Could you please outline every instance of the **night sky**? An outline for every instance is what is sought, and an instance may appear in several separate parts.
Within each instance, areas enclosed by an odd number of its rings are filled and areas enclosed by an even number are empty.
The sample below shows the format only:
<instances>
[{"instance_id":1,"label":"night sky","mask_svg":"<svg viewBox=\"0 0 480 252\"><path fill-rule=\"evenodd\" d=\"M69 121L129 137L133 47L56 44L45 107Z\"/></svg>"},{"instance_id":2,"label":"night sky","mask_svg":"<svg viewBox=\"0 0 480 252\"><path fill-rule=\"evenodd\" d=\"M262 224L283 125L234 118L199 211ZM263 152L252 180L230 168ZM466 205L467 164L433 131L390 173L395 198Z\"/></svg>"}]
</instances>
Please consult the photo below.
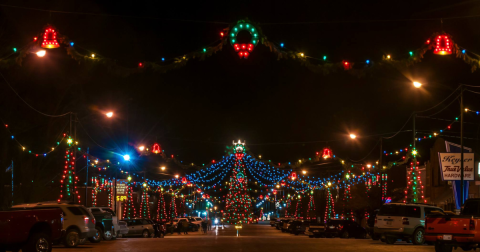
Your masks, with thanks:
<instances>
[{"instance_id":1,"label":"night sky","mask_svg":"<svg viewBox=\"0 0 480 252\"><path fill-rule=\"evenodd\" d=\"M185 67L163 74L150 70L125 77L109 72L108 68L100 64L80 63L70 58L63 49L49 50L43 59L29 54L22 64L0 70L21 97L38 110L50 114L61 114L71 111L76 112L83 127L77 126L78 138L83 148L90 147L91 153L104 158L111 157L107 149L117 153L134 153L134 147L141 144L150 145L158 141L167 155L173 154L186 163L205 163L221 158L227 145L238 139L245 140L250 152L275 162L286 162L311 157L325 147L330 147L337 156L354 160L364 158L376 144L380 135L388 136L398 131L414 110L424 110L443 100L460 83L478 85L480 70L472 73L470 66L453 56L438 56L429 51L421 63L404 68L382 67L360 78L341 71L326 75L314 73L294 60L280 60L263 45L257 46L249 58L241 60L227 43L222 51L204 60L190 60ZM354 62L381 61L382 55L389 54L398 59L408 58L408 52L421 47L429 36L442 30L440 18L444 17L443 30L451 35L456 43L473 52L480 52L479 17L453 19L448 17L476 15L480 12L480 1L468 1L444 4L440 1L410 1L367 3L360 1L329 3L325 1L256 1L251 3L240 1L215 3L162 1L99 4L92 1L49 1L43 4L32 1L4 1L5 4L64 12L49 12L0 6L0 55L9 55L13 47L21 48L41 33L47 23L54 25L61 34L70 37L79 52L115 59L120 66L134 67L141 61L161 61L162 57L170 59L218 42L220 31L239 20L246 18L259 25L269 40L276 43L285 43L286 48L316 58L327 55L329 63L347 60ZM28 108L0 79L0 117L21 142L39 152L47 151L68 125L68 117L58 118L45 117ZM0 130L2 153L1 164L5 165L12 159L25 160L24 156L10 140L8 133ZM411 143L412 133L406 132L383 142L386 150L400 149ZM449 122L417 118L417 129L429 132L445 127ZM466 127L467 144L477 148L478 125L472 124ZM451 119L459 115L458 102L454 102L450 107L433 117ZM465 106L479 111L478 96L466 93ZM53 165L57 161L31 161L32 167ZM108 121L101 113L112 109L117 116ZM411 84L414 79L424 83L422 90L413 89ZM459 128L457 123L448 135L457 137ZM361 137L353 142L347 137L350 131ZM427 152L433 140L418 146ZM378 160L378 148L366 160ZM466 121L478 123L477 116L467 116ZM410 121L405 130L412 129ZM458 142L458 138L445 138Z\"/></svg>"}]
</instances>

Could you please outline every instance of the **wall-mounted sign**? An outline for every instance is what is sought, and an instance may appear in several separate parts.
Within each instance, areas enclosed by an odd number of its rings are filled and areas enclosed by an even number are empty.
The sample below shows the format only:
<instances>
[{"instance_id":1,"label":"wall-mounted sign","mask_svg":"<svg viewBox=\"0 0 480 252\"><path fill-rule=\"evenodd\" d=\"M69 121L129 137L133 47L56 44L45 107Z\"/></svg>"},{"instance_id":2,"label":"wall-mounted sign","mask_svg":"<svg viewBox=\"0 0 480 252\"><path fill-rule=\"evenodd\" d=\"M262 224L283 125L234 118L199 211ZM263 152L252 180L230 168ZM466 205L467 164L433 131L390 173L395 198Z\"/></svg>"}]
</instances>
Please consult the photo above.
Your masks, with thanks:
<instances>
[{"instance_id":1,"label":"wall-mounted sign","mask_svg":"<svg viewBox=\"0 0 480 252\"><path fill-rule=\"evenodd\" d=\"M461 160L461 153L439 153L439 163L443 181L461 180L461 170L460 166ZM474 174L474 153L464 153L464 180L472 181L475 179Z\"/></svg>"}]
</instances>

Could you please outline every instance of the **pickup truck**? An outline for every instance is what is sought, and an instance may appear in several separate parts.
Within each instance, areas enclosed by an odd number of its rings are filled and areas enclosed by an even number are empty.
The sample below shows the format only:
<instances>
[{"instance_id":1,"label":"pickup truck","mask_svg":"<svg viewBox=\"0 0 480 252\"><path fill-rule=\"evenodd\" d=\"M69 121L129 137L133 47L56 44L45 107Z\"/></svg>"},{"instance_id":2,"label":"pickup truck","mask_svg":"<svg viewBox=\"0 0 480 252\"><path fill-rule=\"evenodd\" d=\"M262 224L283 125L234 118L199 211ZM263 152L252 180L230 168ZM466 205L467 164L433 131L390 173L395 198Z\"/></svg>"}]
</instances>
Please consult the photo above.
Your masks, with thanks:
<instances>
[{"instance_id":1,"label":"pickup truck","mask_svg":"<svg viewBox=\"0 0 480 252\"><path fill-rule=\"evenodd\" d=\"M0 211L0 251L9 250L16 251L20 249L25 252L34 251L38 251L51 252L53 242L61 239L65 230L63 230L63 215L61 209L30 209L28 210L22 210Z\"/></svg>"},{"instance_id":2,"label":"pickup truck","mask_svg":"<svg viewBox=\"0 0 480 252\"><path fill-rule=\"evenodd\" d=\"M425 238L427 242L435 242L435 252L451 252L453 248L461 247L465 251L477 248L480 242L480 217L480 199L468 199L465 203L462 211L460 215L453 215L446 213L433 212L427 216L425 224Z\"/></svg>"}]
</instances>

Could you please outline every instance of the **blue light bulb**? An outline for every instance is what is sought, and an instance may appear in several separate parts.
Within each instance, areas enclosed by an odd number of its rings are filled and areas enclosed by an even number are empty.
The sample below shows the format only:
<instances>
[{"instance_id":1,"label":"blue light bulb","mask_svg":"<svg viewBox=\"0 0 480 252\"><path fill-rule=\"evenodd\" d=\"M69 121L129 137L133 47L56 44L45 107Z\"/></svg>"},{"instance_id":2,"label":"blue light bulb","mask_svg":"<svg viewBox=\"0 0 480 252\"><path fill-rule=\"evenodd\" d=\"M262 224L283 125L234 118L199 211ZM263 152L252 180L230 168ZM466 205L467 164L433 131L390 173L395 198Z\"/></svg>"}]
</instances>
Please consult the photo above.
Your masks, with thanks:
<instances>
[{"instance_id":1,"label":"blue light bulb","mask_svg":"<svg viewBox=\"0 0 480 252\"><path fill-rule=\"evenodd\" d=\"M280 43L280 47L284 48L282 47L284 47L284 43Z\"/></svg>"}]
</instances>

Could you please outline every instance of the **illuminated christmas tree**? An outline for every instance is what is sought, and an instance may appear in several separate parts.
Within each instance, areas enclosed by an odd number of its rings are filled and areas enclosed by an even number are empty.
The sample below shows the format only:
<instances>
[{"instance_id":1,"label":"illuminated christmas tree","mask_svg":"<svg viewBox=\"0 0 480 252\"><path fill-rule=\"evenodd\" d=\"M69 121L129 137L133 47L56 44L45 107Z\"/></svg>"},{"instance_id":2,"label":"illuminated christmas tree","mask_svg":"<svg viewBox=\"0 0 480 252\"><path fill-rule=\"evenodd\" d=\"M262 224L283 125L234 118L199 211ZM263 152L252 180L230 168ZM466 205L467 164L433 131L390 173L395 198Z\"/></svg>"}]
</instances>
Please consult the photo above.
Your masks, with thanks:
<instances>
[{"instance_id":1,"label":"illuminated christmas tree","mask_svg":"<svg viewBox=\"0 0 480 252\"><path fill-rule=\"evenodd\" d=\"M329 187L327 190L326 200L326 204L325 217L324 222L325 222L329 219L333 218L335 216L334 203L333 196L331 191Z\"/></svg>"},{"instance_id":2,"label":"illuminated christmas tree","mask_svg":"<svg viewBox=\"0 0 480 252\"><path fill-rule=\"evenodd\" d=\"M136 211L133 200L133 188L131 184L130 183L126 185L127 199L124 205L123 218L124 219L128 219L136 217Z\"/></svg>"},{"instance_id":3,"label":"illuminated christmas tree","mask_svg":"<svg viewBox=\"0 0 480 252\"><path fill-rule=\"evenodd\" d=\"M150 219L149 199L148 190L148 185L145 181L143 184L142 200L141 199L140 210L140 217Z\"/></svg>"},{"instance_id":4,"label":"illuminated christmas tree","mask_svg":"<svg viewBox=\"0 0 480 252\"><path fill-rule=\"evenodd\" d=\"M175 198L176 200L175 194L172 193L172 196L170 204L170 215L171 219L173 219L177 217L177 212Z\"/></svg>"},{"instance_id":5,"label":"illuminated christmas tree","mask_svg":"<svg viewBox=\"0 0 480 252\"><path fill-rule=\"evenodd\" d=\"M163 190L163 188L160 189L158 204L157 209L157 220L160 221L165 221L167 217L167 215L165 205L165 200L162 192Z\"/></svg>"},{"instance_id":6,"label":"illuminated christmas tree","mask_svg":"<svg viewBox=\"0 0 480 252\"><path fill-rule=\"evenodd\" d=\"M245 173L245 165L243 159L245 155L245 143L241 143L239 140L238 143L234 143L235 163L230 178L229 187L229 191L226 198L225 217L227 223L233 224L237 224L248 223L248 220L251 219L251 214L250 210L252 201L248 193L247 186L247 179Z\"/></svg>"},{"instance_id":7,"label":"illuminated christmas tree","mask_svg":"<svg viewBox=\"0 0 480 252\"><path fill-rule=\"evenodd\" d=\"M310 195L308 207L307 212L307 219L312 220L316 220L317 217L316 214L315 204L313 194L313 190Z\"/></svg>"},{"instance_id":8,"label":"illuminated christmas tree","mask_svg":"<svg viewBox=\"0 0 480 252\"><path fill-rule=\"evenodd\" d=\"M65 153L64 159L65 159L64 163L64 167L63 174L61 179L60 192L60 196L58 202L61 200L69 200L80 203L80 196L77 189L78 176L75 175L75 164L76 160L75 159L74 152L73 139L69 137L67 141L68 147ZM76 196L77 199L75 199L75 194Z\"/></svg>"},{"instance_id":9,"label":"illuminated christmas tree","mask_svg":"<svg viewBox=\"0 0 480 252\"><path fill-rule=\"evenodd\" d=\"M294 217L299 219L303 219L303 213L302 198L299 194L298 196Z\"/></svg>"}]
</instances>

